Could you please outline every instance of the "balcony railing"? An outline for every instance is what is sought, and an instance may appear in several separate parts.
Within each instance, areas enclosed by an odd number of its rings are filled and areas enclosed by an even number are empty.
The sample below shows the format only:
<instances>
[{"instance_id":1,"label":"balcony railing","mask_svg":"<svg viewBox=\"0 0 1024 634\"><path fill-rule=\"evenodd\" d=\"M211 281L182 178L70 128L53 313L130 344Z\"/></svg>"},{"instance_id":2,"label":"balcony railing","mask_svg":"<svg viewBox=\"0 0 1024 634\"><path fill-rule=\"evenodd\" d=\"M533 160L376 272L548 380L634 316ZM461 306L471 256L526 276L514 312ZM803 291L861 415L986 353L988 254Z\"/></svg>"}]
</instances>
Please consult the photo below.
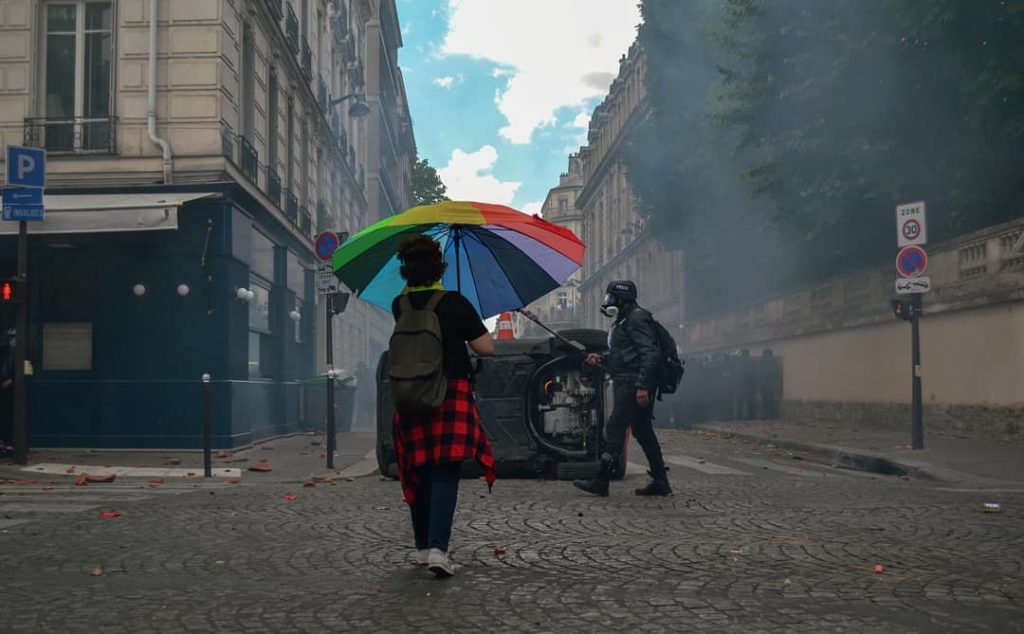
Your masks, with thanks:
<instances>
[{"instance_id":1,"label":"balcony railing","mask_svg":"<svg viewBox=\"0 0 1024 634\"><path fill-rule=\"evenodd\" d=\"M288 218L294 223L298 223L298 215L299 211L298 198L291 189L285 189L285 212Z\"/></svg>"},{"instance_id":2,"label":"balcony railing","mask_svg":"<svg viewBox=\"0 0 1024 634\"><path fill-rule=\"evenodd\" d=\"M117 150L116 133L117 117L103 117L101 118L75 118L65 119L43 118L24 118L24 136L26 145L43 148L54 154L115 154Z\"/></svg>"},{"instance_id":3,"label":"balcony railing","mask_svg":"<svg viewBox=\"0 0 1024 634\"><path fill-rule=\"evenodd\" d=\"M285 35L287 43L293 54L299 54L299 22L291 1L286 2L286 12Z\"/></svg>"},{"instance_id":4,"label":"balcony railing","mask_svg":"<svg viewBox=\"0 0 1024 634\"><path fill-rule=\"evenodd\" d=\"M258 182L258 174L259 164L257 151L245 137L240 137L240 166L243 174L253 182Z\"/></svg>"},{"instance_id":5,"label":"balcony railing","mask_svg":"<svg viewBox=\"0 0 1024 634\"><path fill-rule=\"evenodd\" d=\"M231 126L225 122L222 122L221 132L222 150L222 154L233 159L234 155L235 137L234 132Z\"/></svg>"},{"instance_id":6,"label":"balcony railing","mask_svg":"<svg viewBox=\"0 0 1024 634\"><path fill-rule=\"evenodd\" d=\"M302 40L301 65L301 69L307 81L312 80L312 52L307 40L304 36Z\"/></svg>"},{"instance_id":7,"label":"balcony railing","mask_svg":"<svg viewBox=\"0 0 1024 634\"><path fill-rule=\"evenodd\" d=\"M284 15L283 6L283 0L266 0L266 3L271 14L275 20L280 21Z\"/></svg>"},{"instance_id":8,"label":"balcony railing","mask_svg":"<svg viewBox=\"0 0 1024 634\"><path fill-rule=\"evenodd\" d=\"M307 207L305 206L301 206L299 212L299 228L304 234L312 236L312 219Z\"/></svg>"},{"instance_id":9,"label":"balcony railing","mask_svg":"<svg viewBox=\"0 0 1024 634\"><path fill-rule=\"evenodd\" d=\"M281 181L275 169L271 166L267 166L266 191L268 196L274 204L280 206L281 204Z\"/></svg>"}]
</instances>

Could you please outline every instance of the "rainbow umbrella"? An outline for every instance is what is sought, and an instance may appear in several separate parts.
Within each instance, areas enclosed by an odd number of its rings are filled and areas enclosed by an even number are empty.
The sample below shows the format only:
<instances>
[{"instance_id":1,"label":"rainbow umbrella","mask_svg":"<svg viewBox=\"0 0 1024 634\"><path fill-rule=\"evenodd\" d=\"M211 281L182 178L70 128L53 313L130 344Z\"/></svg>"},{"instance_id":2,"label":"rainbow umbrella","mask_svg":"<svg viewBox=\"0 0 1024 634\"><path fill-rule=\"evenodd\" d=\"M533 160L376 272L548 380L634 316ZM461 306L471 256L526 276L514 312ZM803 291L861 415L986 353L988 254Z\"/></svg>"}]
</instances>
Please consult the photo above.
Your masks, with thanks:
<instances>
[{"instance_id":1,"label":"rainbow umbrella","mask_svg":"<svg viewBox=\"0 0 1024 634\"><path fill-rule=\"evenodd\" d=\"M420 234L427 235L440 243L445 259L449 264L442 281L445 288L458 290L472 302L483 318L523 307L561 285L583 264L584 245L572 231L549 222L535 215L531 216L501 205L461 201L445 201L437 204L416 207L380 221L350 237L333 255L333 269L337 277L362 299L390 311L393 299L403 291L405 284L399 274L398 245L404 237Z\"/></svg>"}]
</instances>

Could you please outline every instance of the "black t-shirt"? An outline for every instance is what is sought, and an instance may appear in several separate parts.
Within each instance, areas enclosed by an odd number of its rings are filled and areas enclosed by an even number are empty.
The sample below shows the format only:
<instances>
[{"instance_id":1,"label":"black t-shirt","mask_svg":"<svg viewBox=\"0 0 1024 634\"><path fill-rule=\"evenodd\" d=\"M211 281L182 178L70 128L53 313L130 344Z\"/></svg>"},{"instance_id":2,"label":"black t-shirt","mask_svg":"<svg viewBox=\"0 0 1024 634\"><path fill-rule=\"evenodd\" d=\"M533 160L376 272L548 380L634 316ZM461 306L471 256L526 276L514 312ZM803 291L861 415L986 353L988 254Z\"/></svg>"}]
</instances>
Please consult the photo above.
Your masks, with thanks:
<instances>
[{"instance_id":1,"label":"black t-shirt","mask_svg":"<svg viewBox=\"0 0 1024 634\"><path fill-rule=\"evenodd\" d=\"M443 350L443 365L446 375L450 378L462 378L471 376L472 368L466 343L480 337L488 332L474 306L463 296L457 292L448 291L438 304L436 310L441 325ZM408 294L412 306L417 309L424 308L435 291L417 291ZM393 315L397 318L399 314L399 297L393 301L392 309Z\"/></svg>"}]
</instances>

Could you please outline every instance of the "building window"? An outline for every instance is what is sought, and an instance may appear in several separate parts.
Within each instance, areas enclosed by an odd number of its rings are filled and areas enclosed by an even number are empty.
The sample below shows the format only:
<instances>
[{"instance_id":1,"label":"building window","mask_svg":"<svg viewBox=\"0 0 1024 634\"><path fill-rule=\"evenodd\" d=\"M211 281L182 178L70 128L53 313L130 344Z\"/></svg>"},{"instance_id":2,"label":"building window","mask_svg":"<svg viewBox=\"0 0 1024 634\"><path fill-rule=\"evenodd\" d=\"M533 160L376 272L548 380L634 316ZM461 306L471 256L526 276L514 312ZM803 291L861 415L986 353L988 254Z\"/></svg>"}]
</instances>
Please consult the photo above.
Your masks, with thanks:
<instances>
[{"instance_id":1,"label":"building window","mask_svg":"<svg viewBox=\"0 0 1024 634\"><path fill-rule=\"evenodd\" d=\"M112 150L113 129L111 117L112 91L113 19L112 2L78 1L45 4L45 64L44 145L49 151L62 152Z\"/></svg>"},{"instance_id":2,"label":"building window","mask_svg":"<svg viewBox=\"0 0 1024 634\"><path fill-rule=\"evenodd\" d=\"M263 377L268 379L271 375L270 363L271 353L272 335L270 313L270 285L256 276L250 276L250 290L256 295L249 303L249 331L248 362L249 376L254 378Z\"/></svg>"},{"instance_id":3,"label":"building window","mask_svg":"<svg viewBox=\"0 0 1024 634\"><path fill-rule=\"evenodd\" d=\"M278 150L278 128L279 106L279 90L277 72L275 67L270 68L268 80L268 90L267 113L268 120L267 147L268 165L276 172L277 168Z\"/></svg>"},{"instance_id":4,"label":"building window","mask_svg":"<svg viewBox=\"0 0 1024 634\"><path fill-rule=\"evenodd\" d=\"M563 214L567 213L568 209L568 203L567 199L563 198L559 200L559 212Z\"/></svg>"},{"instance_id":5,"label":"building window","mask_svg":"<svg viewBox=\"0 0 1024 634\"><path fill-rule=\"evenodd\" d=\"M302 334L302 317L299 319L293 322L294 326L294 343L299 344L303 343ZM294 305L294 309L301 317L303 314L303 301L296 297Z\"/></svg>"},{"instance_id":6,"label":"building window","mask_svg":"<svg viewBox=\"0 0 1024 634\"><path fill-rule=\"evenodd\" d=\"M295 123L295 108L293 99L289 99L287 106L286 141L286 185L288 190L294 192L294 145Z\"/></svg>"},{"instance_id":7,"label":"building window","mask_svg":"<svg viewBox=\"0 0 1024 634\"><path fill-rule=\"evenodd\" d=\"M300 162L300 183L299 190L301 194L301 205L308 207L310 206L309 182L310 178L310 133L308 125L302 125L301 133Z\"/></svg>"},{"instance_id":8,"label":"building window","mask_svg":"<svg viewBox=\"0 0 1024 634\"><path fill-rule=\"evenodd\" d=\"M255 130L255 46L253 28L247 24L243 29L240 74L240 101L241 133L250 143L254 142Z\"/></svg>"}]
</instances>

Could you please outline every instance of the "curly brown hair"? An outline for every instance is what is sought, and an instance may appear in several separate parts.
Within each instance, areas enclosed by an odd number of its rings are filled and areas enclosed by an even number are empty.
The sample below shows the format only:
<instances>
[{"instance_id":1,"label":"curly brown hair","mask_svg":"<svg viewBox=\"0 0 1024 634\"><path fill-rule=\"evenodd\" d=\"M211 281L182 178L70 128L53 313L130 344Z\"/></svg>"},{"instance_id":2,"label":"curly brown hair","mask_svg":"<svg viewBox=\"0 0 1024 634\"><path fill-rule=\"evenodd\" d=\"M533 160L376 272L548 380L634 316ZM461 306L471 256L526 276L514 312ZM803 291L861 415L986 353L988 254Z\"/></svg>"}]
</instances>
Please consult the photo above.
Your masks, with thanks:
<instances>
[{"instance_id":1,"label":"curly brown hair","mask_svg":"<svg viewBox=\"0 0 1024 634\"><path fill-rule=\"evenodd\" d=\"M400 274L410 286L428 286L440 280L448 265L444 260L440 245L433 239L424 234L405 238L401 242L398 249L398 256L402 264L400 268Z\"/></svg>"}]
</instances>

